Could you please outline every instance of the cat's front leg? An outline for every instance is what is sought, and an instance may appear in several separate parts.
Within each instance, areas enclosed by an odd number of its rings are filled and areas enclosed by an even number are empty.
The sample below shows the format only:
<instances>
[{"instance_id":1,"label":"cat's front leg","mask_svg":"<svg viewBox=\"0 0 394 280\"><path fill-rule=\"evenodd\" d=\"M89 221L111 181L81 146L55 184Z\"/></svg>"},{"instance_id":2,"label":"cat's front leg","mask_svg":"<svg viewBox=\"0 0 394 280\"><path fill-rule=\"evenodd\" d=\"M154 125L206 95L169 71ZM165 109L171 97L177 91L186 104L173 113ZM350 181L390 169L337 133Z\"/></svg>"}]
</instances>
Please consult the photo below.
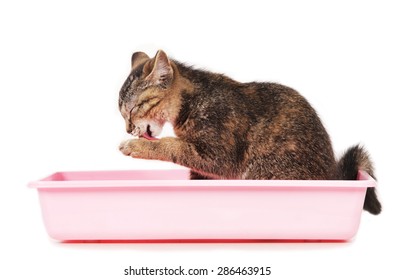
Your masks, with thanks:
<instances>
[{"instance_id":1,"label":"cat's front leg","mask_svg":"<svg viewBox=\"0 0 394 280\"><path fill-rule=\"evenodd\" d=\"M193 145L178 138L170 137L166 137L156 140L148 140L143 138L137 139L132 139L124 141L120 144L119 149L124 155L134 157L132 158L150 159L166 161L176 163L191 168L193 168L203 162L201 158L195 150Z\"/></svg>"},{"instance_id":2,"label":"cat's front leg","mask_svg":"<svg viewBox=\"0 0 394 280\"><path fill-rule=\"evenodd\" d=\"M199 172L205 174L204 176L209 174L213 174L217 177L228 177L232 166L224 161L218 161L215 154L214 157L202 156L196 148L195 144L185 141L179 138L170 137L166 137L158 140L134 139L125 141L120 144L119 149L125 155L135 158L159 160L175 163Z\"/></svg>"},{"instance_id":3,"label":"cat's front leg","mask_svg":"<svg viewBox=\"0 0 394 280\"><path fill-rule=\"evenodd\" d=\"M148 159L161 160L165 161L176 162L178 156L182 151L181 142L176 138L172 138L168 137L157 140L148 140L143 138L137 139L132 139L124 141L120 144L119 149L124 155L134 157L132 158Z\"/></svg>"},{"instance_id":4,"label":"cat's front leg","mask_svg":"<svg viewBox=\"0 0 394 280\"><path fill-rule=\"evenodd\" d=\"M151 141L141 138L139 139L131 139L123 141L119 146L119 149L124 155L134 157L132 158L151 159L156 159L153 157L154 153L154 148L151 142Z\"/></svg>"}]
</instances>

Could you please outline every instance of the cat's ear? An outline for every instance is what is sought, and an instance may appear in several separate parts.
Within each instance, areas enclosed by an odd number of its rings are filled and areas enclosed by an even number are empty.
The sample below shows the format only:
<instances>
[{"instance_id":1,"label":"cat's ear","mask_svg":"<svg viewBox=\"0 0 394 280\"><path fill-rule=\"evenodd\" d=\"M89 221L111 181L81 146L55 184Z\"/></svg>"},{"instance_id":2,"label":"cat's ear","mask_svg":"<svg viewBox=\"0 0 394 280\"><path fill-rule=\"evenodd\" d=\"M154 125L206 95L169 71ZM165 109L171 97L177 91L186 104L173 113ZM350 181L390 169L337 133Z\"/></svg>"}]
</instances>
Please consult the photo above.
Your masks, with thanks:
<instances>
[{"instance_id":1,"label":"cat's ear","mask_svg":"<svg viewBox=\"0 0 394 280\"><path fill-rule=\"evenodd\" d=\"M161 50L159 50L156 54L151 72L150 73L147 77L146 79L149 80L155 85L159 85L165 87L169 86L172 81L173 77L173 70L169 59L165 52Z\"/></svg>"},{"instance_id":2,"label":"cat's ear","mask_svg":"<svg viewBox=\"0 0 394 280\"><path fill-rule=\"evenodd\" d=\"M143 52L134 52L131 59L132 70L133 69L139 65L149 60L150 58L149 59L148 55Z\"/></svg>"}]
</instances>

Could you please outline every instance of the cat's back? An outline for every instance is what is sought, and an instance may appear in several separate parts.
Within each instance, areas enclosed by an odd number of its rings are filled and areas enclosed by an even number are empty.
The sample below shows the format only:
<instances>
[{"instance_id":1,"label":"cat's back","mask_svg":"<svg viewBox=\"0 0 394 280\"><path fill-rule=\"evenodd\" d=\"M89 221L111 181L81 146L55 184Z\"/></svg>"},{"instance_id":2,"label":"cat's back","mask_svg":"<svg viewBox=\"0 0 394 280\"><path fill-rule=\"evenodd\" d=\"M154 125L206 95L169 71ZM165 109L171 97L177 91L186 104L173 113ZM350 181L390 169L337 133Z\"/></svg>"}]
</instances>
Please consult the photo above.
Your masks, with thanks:
<instances>
[{"instance_id":1,"label":"cat's back","mask_svg":"<svg viewBox=\"0 0 394 280\"><path fill-rule=\"evenodd\" d=\"M277 83L263 82L240 83L220 74L188 69L184 72L195 88L191 93L184 92L182 96L183 104L180 111L178 120L180 136L202 147L201 154L211 154L220 155L231 168L231 177L246 179L329 179L335 176L335 160L329 136L316 112L305 98L292 88ZM215 142L222 143L216 148L212 148ZM207 146L205 142L212 143Z\"/></svg>"},{"instance_id":2,"label":"cat's back","mask_svg":"<svg viewBox=\"0 0 394 280\"><path fill-rule=\"evenodd\" d=\"M249 166L250 170L244 173L240 178L259 179L331 179L335 177L335 159L330 139L317 113L307 100L294 89L277 83L265 82L239 83L229 80L223 79L212 84L215 89L209 97L204 97L205 102L216 105L212 107L216 110L211 119L215 123L220 123L222 134L226 135L226 139L234 138L233 142L242 147L244 151L243 161L239 161L242 167Z\"/></svg>"}]
</instances>

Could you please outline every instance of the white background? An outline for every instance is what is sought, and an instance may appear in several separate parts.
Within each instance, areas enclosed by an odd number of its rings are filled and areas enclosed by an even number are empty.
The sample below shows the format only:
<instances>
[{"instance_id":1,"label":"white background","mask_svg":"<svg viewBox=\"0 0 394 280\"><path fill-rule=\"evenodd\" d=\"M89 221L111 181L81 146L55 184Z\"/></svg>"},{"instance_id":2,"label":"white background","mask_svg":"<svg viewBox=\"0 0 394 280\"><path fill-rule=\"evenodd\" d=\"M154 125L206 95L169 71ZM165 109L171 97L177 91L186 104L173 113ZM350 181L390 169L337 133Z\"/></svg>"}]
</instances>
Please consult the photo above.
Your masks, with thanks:
<instances>
[{"instance_id":1,"label":"white background","mask_svg":"<svg viewBox=\"0 0 394 280\"><path fill-rule=\"evenodd\" d=\"M125 279L123 269L129 266L206 268L213 269L219 266L272 266L272 275L266 279L394 279L392 267L394 211L392 169L393 156L392 143L394 50L393 37L394 19L390 1L342 1L319 4L314 1L271 1L252 4L247 1L195 1L166 1L91 1L46 1L0 1L0 122L1 140L0 233L0 279ZM164 49L170 56L193 65L226 74L240 81L276 81L290 86L301 92L315 107L331 135L335 151L339 154L349 146L360 142L366 146L375 161L379 183L379 193L385 210L377 217L363 213L359 232L354 241L344 243L174 244L63 244L49 239L43 226L36 190L26 188L27 183L59 170L108 170L142 168L169 168L170 164L142 161L124 157L117 150L118 143L125 137L123 121L117 109L118 92L130 69L130 57L133 52L141 50L153 56L159 48ZM215 279L214 275L199 279Z\"/></svg>"}]
</instances>

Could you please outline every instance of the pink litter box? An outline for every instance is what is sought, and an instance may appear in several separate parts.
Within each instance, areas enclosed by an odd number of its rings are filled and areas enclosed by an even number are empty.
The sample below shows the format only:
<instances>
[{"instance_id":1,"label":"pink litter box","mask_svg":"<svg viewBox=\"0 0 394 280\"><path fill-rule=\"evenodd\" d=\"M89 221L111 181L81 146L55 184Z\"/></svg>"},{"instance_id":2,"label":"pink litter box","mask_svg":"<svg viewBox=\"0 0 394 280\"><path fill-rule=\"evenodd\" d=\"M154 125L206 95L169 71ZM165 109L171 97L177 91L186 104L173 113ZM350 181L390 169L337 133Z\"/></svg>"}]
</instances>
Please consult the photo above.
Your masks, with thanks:
<instances>
[{"instance_id":1,"label":"pink litter box","mask_svg":"<svg viewBox=\"0 0 394 280\"><path fill-rule=\"evenodd\" d=\"M41 180L29 183L29 186L38 190L44 222L49 236L57 240L84 240L88 241L111 240L152 240L314 240L350 240L358 230L367 187L375 187L376 183L367 173L360 171L357 181L348 181L332 180L328 181L278 180L188 180L188 170L181 170L152 170L77 172L59 172Z\"/></svg>"}]
</instances>

